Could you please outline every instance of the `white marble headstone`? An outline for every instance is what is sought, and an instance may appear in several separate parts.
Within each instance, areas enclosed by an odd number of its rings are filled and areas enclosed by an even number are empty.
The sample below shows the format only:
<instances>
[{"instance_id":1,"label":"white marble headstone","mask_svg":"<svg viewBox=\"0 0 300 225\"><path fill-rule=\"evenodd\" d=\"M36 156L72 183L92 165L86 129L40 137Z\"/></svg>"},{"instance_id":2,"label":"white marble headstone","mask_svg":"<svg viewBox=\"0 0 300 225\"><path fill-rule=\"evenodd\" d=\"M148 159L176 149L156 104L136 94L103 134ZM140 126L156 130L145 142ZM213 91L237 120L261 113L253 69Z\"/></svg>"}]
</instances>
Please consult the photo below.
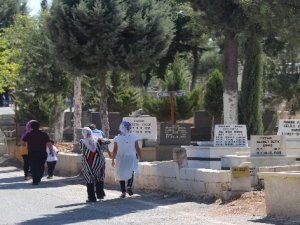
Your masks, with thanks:
<instances>
[{"instance_id":1,"label":"white marble headstone","mask_svg":"<svg viewBox=\"0 0 300 225\"><path fill-rule=\"evenodd\" d=\"M247 137L247 132L246 125L225 124L220 124L222 125L215 125L214 136L214 146L230 147L234 146L235 147L246 147L248 146Z\"/></svg>"},{"instance_id":2,"label":"white marble headstone","mask_svg":"<svg viewBox=\"0 0 300 225\"><path fill-rule=\"evenodd\" d=\"M269 157L276 156L285 156L286 154L285 141L285 137L282 135L251 135L251 156L265 156Z\"/></svg>"}]
</instances>

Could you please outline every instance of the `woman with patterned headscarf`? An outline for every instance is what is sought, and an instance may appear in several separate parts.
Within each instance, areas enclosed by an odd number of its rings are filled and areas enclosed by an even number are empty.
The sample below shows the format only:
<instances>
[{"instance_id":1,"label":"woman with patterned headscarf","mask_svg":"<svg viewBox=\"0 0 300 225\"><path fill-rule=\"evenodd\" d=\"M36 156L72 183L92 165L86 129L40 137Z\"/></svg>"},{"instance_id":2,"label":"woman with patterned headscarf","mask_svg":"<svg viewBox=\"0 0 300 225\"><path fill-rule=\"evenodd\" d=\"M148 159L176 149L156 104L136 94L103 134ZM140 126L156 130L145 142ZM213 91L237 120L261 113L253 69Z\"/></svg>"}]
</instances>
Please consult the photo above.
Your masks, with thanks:
<instances>
[{"instance_id":1,"label":"woman with patterned headscarf","mask_svg":"<svg viewBox=\"0 0 300 225\"><path fill-rule=\"evenodd\" d=\"M126 121L122 121L119 128L120 132L121 133L114 138L114 145L112 161L112 166L115 167L115 176L116 180L119 180L121 191L122 193L120 197L125 199L126 195L126 191L130 196L134 194L133 193L132 189L134 174L138 169L138 161L141 157L141 153L138 142L139 138L137 134L131 132L131 124ZM125 185L127 180L127 191Z\"/></svg>"},{"instance_id":2,"label":"woman with patterned headscarf","mask_svg":"<svg viewBox=\"0 0 300 225\"><path fill-rule=\"evenodd\" d=\"M82 134L84 138L79 141L80 148L82 152L82 170L83 176L86 182L88 196L88 200L85 202L96 202L96 197L99 199L103 199L105 195L104 189L105 167L105 158L103 155L103 151L106 151L108 149L105 145L98 142L93 138L92 131L89 127L84 127L82 130ZM95 185L96 187L96 195L95 194Z\"/></svg>"}]
</instances>

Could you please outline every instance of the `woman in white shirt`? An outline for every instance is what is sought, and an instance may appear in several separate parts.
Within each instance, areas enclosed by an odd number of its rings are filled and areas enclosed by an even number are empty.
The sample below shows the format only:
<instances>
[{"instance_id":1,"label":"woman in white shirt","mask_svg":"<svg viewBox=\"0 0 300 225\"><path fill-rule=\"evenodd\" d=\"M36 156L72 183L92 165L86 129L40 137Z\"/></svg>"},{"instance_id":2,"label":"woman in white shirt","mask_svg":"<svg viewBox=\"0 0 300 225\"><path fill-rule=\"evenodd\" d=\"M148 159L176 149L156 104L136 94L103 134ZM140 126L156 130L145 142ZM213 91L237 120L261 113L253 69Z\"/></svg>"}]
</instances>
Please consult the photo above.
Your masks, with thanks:
<instances>
[{"instance_id":1,"label":"woman in white shirt","mask_svg":"<svg viewBox=\"0 0 300 225\"><path fill-rule=\"evenodd\" d=\"M138 134L130 132L131 128L131 124L126 121L122 121L119 128L120 132L121 133L114 138L114 145L112 161L112 166L115 167L115 176L116 180L119 180L120 184L121 191L122 193L120 197L125 199L126 195L126 191L130 196L133 195L132 188L134 174L138 169L138 161L141 157L141 151L138 144ZM125 185L127 180L127 191Z\"/></svg>"}]
</instances>

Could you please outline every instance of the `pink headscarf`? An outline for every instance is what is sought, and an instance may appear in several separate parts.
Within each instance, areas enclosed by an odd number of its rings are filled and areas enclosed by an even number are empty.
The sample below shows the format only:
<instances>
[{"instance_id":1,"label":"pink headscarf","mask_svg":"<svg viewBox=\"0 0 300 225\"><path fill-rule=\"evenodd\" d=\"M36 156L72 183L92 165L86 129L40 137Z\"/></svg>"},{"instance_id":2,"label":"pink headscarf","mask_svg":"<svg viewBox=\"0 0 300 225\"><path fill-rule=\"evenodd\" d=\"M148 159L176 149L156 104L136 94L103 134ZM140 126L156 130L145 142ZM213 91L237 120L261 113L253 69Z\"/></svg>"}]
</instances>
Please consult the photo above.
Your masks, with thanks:
<instances>
[{"instance_id":1,"label":"pink headscarf","mask_svg":"<svg viewBox=\"0 0 300 225\"><path fill-rule=\"evenodd\" d=\"M33 121L31 120L29 121L28 121L23 131L22 138L28 133L31 131L32 131L31 122Z\"/></svg>"}]
</instances>

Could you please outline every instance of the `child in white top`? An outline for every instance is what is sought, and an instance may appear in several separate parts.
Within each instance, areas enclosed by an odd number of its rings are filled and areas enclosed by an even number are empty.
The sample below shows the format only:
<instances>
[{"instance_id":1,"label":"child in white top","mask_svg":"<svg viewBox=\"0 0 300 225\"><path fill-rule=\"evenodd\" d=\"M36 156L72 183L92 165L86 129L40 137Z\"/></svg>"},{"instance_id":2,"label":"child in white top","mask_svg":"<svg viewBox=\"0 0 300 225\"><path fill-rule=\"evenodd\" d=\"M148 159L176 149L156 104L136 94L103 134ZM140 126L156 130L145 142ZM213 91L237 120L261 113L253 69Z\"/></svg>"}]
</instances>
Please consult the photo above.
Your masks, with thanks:
<instances>
[{"instance_id":1,"label":"child in white top","mask_svg":"<svg viewBox=\"0 0 300 225\"><path fill-rule=\"evenodd\" d=\"M58 149L54 146L54 142L53 140L49 140L51 141L47 143L47 150L46 148L47 154L47 161L48 171L48 175L47 179L52 179L53 177L53 172L55 168L57 159Z\"/></svg>"}]
</instances>

